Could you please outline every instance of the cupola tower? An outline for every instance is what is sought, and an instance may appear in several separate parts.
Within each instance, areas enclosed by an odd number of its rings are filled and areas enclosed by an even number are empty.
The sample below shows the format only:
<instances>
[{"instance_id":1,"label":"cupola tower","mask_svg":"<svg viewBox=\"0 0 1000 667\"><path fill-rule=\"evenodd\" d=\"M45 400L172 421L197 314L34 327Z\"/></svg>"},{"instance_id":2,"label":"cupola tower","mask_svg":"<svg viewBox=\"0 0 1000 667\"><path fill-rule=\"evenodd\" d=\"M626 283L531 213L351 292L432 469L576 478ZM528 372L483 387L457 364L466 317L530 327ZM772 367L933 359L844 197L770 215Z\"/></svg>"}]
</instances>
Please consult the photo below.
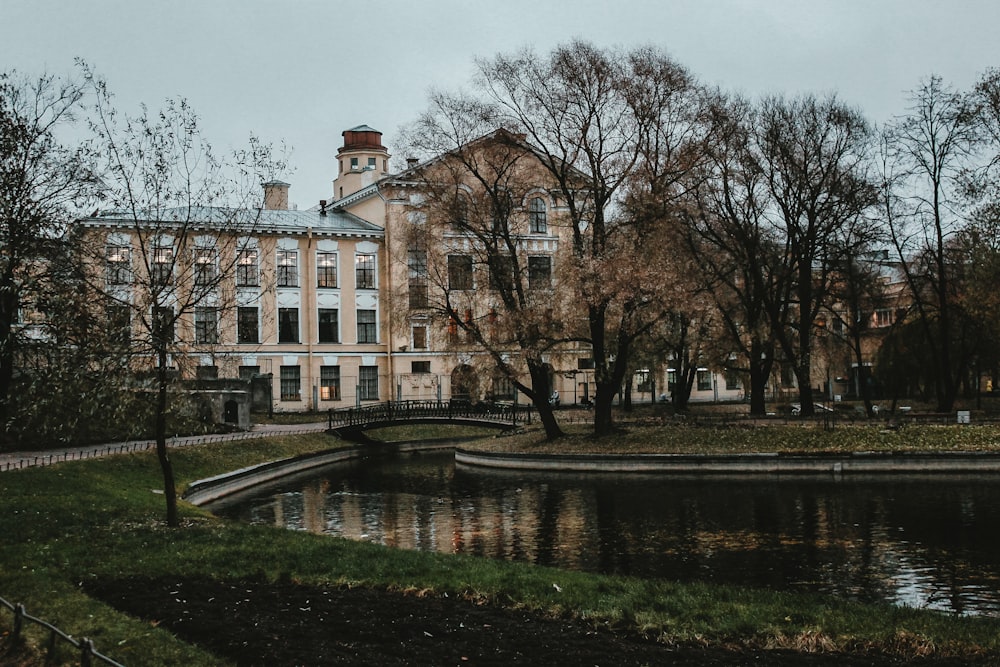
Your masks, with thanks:
<instances>
[{"instance_id":1,"label":"cupola tower","mask_svg":"<svg viewBox=\"0 0 1000 667\"><path fill-rule=\"evenodd\" d=\"M381 142L382 133L366 125L362 125L343 131L343 145L338 151L338 176L333 183L335 200L342 199L370 185L388 173L388 161L390 156Z\"/></svg>"}]
</instances>

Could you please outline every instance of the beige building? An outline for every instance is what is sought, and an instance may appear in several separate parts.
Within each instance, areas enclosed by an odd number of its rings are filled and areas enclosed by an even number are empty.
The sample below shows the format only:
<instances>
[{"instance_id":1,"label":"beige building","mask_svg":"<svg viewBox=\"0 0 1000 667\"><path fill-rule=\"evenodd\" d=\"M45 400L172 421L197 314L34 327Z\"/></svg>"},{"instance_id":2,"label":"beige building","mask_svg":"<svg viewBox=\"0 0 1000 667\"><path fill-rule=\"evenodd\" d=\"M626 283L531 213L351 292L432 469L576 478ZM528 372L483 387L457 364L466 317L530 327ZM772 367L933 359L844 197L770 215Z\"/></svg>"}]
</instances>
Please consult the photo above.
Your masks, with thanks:
<instances>
[{"instance_id":1,"label":"beige building","mask_svg":"<svg viewBox=\"0 0 1000 667\"><path fill-rule=\"evenodd\" d=\"M383 228L340 210L321 208L309 211L287 210L288 183L265 183L265 209L244 213L242 220L219 208L162 211L154 222L136 221L135 216L113 212L100 213L79 222L92 234L98 234L104 247L106 292L121 304L130 304L131 313L121 306L135 336L142 336L141 318L154 309L185 309L170 333L173 341L170 363L186 379L271 377L270 394L276 410L297 411L378 399L386 395L387 362L382 332L381 277L383 262ZM150 284L166 285L156 305L148 304ZM189 292L202 282L208 286L206 293L192 300Z\"/></svg>"},{"instance_id":2,"label":"beige building","mask_svg":"<svg viewBox=\"0 0 1000 667\"><path fill-rule=\"evenodd\" d=\"M409 230L423 215L425 165L412 164L401 174L388 173L390 157L378 131L363 125L344 132L332 198L308 210L289 210L289 184L278 181L265 183L261 211L233 211L217 208L168 209L138 220L130 213L99 212L78 222L104 246L106 292L120 304L131 306L130 328L138 336L142 319L156 320L155 311L183 312L172 331L170 364L185 378L256 378L267 386L273 409L280 411L323 410L382 400L451 399L519 400L511 383L496 375L494 359L456 333L456 326L415 297L415 287L434 293L433 281L414 276ZM544 188L535 188L513 204L524 231L519 245L532 269L533 298L551 304L562 228L557 223L559 205ZM592 371L587 371L586 352L554 349L545 356L553 386L567 403L592 395ZM430 263L443 262L440 275L455 277L455 266L473 260L475 242L466 234L448 233L434 237ZM492 318L489 281L476 262L475 277L461 287L468 302L464 317ZM205 275L218 276L210 290L192 301L190 297ZM154 303L145 303L150 283L170 286ZM503 355L516 368L518 351L512 348Z\"/></svg>"}]
</instances>

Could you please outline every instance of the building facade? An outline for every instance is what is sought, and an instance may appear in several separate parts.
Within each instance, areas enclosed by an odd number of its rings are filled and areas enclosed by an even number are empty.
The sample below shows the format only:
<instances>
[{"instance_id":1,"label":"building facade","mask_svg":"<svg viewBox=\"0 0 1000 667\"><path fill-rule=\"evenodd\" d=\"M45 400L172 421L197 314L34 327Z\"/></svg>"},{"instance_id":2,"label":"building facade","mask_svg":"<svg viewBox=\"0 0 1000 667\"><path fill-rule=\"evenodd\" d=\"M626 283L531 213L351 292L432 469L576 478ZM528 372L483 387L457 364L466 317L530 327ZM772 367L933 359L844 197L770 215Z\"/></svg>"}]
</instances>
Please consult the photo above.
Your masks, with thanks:
<instances>
[{"instance_id":1,"label":"building facade","mask_svg":"<svg viewBox=\"0 0 1000 667\"><path fill-rule=\"evenodd\" d=\"M378 131L363 125L344 131L331 197L306 211L289 209L289 183L265 182L261 210L241 212L242 219L218 208L168 209L138 221L133 213L99 212L78 222L103 248L105 290L118 303L132 306L132 330L140 319L156 320L155 310L171 309L183 290L196 289L208 271L215 279L209 291L189 306L172 331L170 365L185 379L254 379L273 411L325 410L387 400L485 400L522 401L508 375L495 371L499 361L530 387L522 357L512 332L524 322L505 321L494 276L494 258L487 256L473 224L448 224L433 182L446 181L447 154L390 174L390 155ZM560 293L561 260L569 248L570 227L560 222L564 207L543 173L527 166L516 184L512 181L505 223L521 271L522 310L542 330L538 339L573 338L567 295ZM541 353L554 399L564 405L589 403L594 392L593 364L585 345L551 344ZM692 395L692 401L739 399L743 393L737 381L705 368ZM634 398L653 402L669 387L669 368L638 371ZM472 180L451 182L462 210L448 215L471 216L481 194ZM142 303L141 291L162 282L178 292L152 304ZM469 333L470 324L487 340L500 342L486 349ZM490 150L488 136L471 150Z\"/></svg>"}]
</instances>

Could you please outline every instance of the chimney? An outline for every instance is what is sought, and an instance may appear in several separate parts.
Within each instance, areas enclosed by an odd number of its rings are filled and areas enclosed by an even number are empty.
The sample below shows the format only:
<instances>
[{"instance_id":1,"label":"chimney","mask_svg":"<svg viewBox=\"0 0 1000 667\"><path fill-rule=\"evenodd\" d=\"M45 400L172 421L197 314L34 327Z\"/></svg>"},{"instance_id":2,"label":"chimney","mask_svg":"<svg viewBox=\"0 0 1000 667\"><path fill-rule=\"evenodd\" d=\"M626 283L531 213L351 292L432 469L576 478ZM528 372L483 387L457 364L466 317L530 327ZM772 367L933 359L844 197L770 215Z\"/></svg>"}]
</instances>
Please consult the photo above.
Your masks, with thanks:
<instances>
[{"instance_id":1,"label":"chimney","mask_svg":"<svg viewBox=\"0 0 1000 667\"><path fill-rule=\"evenodd\" d=\"M326 215L327 200L323 199L322 198L319 202L320 206L320 215Z\"/></svg>"},{"instance_id":2,"label":"chimney","mask_svg":"<svg viewBox=\"0 0 1000 667\"><path fill-rule=\"evenodd\" d=\"M263 183L264 195L264 210L288 210L288 191L291 184L275 180Z\"/></svg>"}]
</instances>

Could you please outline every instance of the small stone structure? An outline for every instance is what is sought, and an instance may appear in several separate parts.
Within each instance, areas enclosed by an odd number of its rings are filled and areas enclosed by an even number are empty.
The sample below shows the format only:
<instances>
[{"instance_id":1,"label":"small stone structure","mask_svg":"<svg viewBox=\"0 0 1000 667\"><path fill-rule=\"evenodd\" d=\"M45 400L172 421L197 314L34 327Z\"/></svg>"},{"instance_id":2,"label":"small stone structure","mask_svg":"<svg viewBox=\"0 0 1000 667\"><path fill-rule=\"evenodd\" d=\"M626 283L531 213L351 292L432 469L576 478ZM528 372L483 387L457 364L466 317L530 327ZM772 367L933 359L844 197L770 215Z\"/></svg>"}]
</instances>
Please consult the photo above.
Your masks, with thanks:
<instances>
[{"instance_id":1,"label":"small stone structure","mask_svg":"<svg viewBox=\"0 0 1000 667\"><path fill-rule=\"evenodd\" d=\"M240 430L249 430L251 426L251 384L249 380L231 379L219 379L211 380L204 379L184 383L184 391L201 406L201 413L210 423L226 424Z\"/></svg>"}]
</instances>

